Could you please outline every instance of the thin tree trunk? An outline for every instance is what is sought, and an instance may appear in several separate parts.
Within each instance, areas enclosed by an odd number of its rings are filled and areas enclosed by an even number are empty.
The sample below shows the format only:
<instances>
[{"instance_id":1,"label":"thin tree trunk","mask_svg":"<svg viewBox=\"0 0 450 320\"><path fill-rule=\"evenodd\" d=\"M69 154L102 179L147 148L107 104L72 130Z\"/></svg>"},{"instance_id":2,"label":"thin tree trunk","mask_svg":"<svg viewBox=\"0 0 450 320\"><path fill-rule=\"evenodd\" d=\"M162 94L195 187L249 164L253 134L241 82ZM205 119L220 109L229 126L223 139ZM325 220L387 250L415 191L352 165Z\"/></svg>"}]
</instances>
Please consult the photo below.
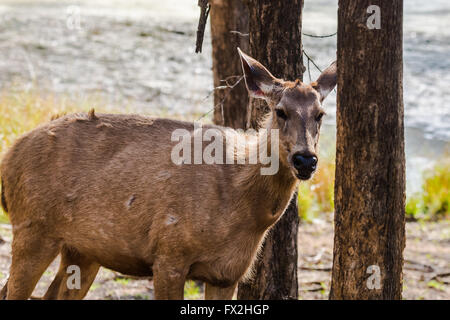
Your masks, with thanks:
<instances>
[{"instance_id":1,"label":"thin tree trunk","mask_svg":"<svg viewBox=\"0 0 450 320\"><path fill-rule=\"evenodd\" d=\"M340 0L338 15L338 78L337 133L335 197L335 233L333 266L330 299L401 299L403 252L405 241L405 166L402 88L402 0L376 1L381 9L381 29L369 29L366 24L370 14L366 11L373 1L365 0L360 1Z\"/></svg>"},{"instance_id":2,"label":"thin tree trunk","mask_svg":"<svg viewBox=\"0 0 450 320\"><path fill-rule=\"evenodd\" d=\"M248 28L248 14L247 7L242 0L211 0L211 27L213 66L214 87L233 85L237 82L242 74L242 69L237 49L239 46L243 51L247 52L249 47ZM248 94L243 80L235 88L216 89L214 93L214 120L215 124L236 128L246 129L247 119Z\"/></svg>"},{"instance_id":3,"label":"thin tree trunk","mask_svg":"<svg viewBox=\"0 0 450 320\"><path fill-rule=\"evenodd\" d=\"M249 16L250 54L267 67L276 77L293 80L297 78L302 79L303 67L301 40L301 15L303 4L303 0L284 1L280 0L248 0ZM294 196L289 207L283 216L272 229L266 239L260 254L260 258L255 264L256 275L253 280L247 283L240 283L238 291L238 299L298 299L297 256L298 214L296 196ZM257 127L262 115L268 111L267 104L253 101L251 119L251 127Z\"/></svg>"}]
</instances>

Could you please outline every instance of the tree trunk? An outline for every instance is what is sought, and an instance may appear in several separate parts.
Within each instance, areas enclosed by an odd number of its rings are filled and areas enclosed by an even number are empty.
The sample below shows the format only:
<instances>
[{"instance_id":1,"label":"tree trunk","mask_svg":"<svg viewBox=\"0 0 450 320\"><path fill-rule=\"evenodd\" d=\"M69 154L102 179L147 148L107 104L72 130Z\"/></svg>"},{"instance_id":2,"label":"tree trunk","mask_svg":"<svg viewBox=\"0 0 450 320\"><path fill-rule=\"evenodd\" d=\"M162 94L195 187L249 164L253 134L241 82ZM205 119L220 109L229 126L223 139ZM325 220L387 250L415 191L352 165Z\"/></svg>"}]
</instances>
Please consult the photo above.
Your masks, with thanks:
<instances>
[{"instance_id":1,"label":"tree trunk","mask_svg":"<svg viewBox=\"0 0 450 320\"><path fill-rule=\"evenodd\" d=\"M301 15L303 4L303 0L284 1L280 0L248 0L249 13L250 55L255 58L268 68L276 77L293 80L297 78L302 79L303 67L301 40ZM269 233L261 250L260 258L255 264L256 275L253 280L239 285L238 294L238 299L298 299L297 261L298 257L297 250L298 218L297 197L294 196L286 212ZM263 114L267 113L268 108L265 102L253 101L252 105L251 122L251 127L258 127L258 122Z\"/></svg>"},{"instance_id":2,"label":"tree trunk","mask_svg":"<svg viewBox=\"0 0 450 320\"><path fill-rule=\"evenodd\" d=\"M240 0L212 0L210 14L212 46L214 87L225 86L227 85L231 86L236 83L242 75L242 70L237 48L238 46L246 53L249 47L248 30L248 13L246 5ZM243 79L235 88L216 89L214 93L214 123L229 127L246 129L248 115L247 111L248 101L248 94Z\"/></svg>"},{"instance_id":3,"label":"tree trunk","mask_svg":"<svg viewBox=\"0 0 450 320\"><path fill-rule=\"evenodd\" d=\"M335 233L333 266L330 299L401 299L403 252L405 241L405 166L402 86L402 0L378 1L381 15L381 29L367 27L367 20L374 19L373 12L368 13L368 7L374 2L370 0L355 1L340 0L338 15L338 54L337 135L335 196Z\"/></svg>"}]
</instances>

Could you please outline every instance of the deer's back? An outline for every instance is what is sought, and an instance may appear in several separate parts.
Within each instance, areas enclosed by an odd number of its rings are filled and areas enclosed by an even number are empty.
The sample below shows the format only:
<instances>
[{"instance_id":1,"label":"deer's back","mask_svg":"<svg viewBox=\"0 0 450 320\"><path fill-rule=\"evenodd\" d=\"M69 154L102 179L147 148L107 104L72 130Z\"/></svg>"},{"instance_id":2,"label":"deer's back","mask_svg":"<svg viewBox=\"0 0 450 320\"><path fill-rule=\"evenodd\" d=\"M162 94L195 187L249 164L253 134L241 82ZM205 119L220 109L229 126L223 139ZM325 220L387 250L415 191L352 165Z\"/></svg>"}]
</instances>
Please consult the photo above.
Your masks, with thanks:
<instances>
[{"instance_id":1,"label":"deer's back","mask_svg":"<svg viewBox=\"0 0 450 320\"><path fill-rule=\"evenodd\" d=\"M252 220L246 218L252 209L252 204L238 201L243 197L238 177L240 168L233 166L209 164L176 165L171 158L171 151L176 142L171 142L172 132L177 129L195 130L192 123L162 119L155 119L132 115L98 115L77 114L62 117L40 127L21 137L9 151L2 162L1 173L5 189L5 197L14 229L28 228L59 239L64 243L92 257L102 265L127 274L146 275L156 256L177 256L180 260L192 265L189 277L225 283L238 279L248 267L263 236L263 232L253 228ZM231 258L242 257L237 264L230 264Z\"/></svg>"},{"instance_id":2,"label":"deer's back","mask_svg":"<svg viewBox=\"0 0 450 320\"><path fill-rule=\"evenodd\" d=\"M43 220L43 232L53 233L72 242L86 244L86 250L100 250L114 240L124 253L136 254L136 247L146 243L148 247L139 249L147 252L152 250L153 243L147 239L158 239L168 226L181 239L199 241L199 235L206 230L205 225L213 221L218 229L222 223L228 223L215 218L221 217L223 212L207 210L212 207L220 208L228 193L223 189L230 178L220 169L224 166L206 165L176 166L169 157L174 143L170 141L173 130L182 128L193 131L193 124L179 121L149 118L135 115L97 115L77 114L65 116L50 122L24 135L14 144L2 162L2 177L4 181L5 196L13 226ZM96 249L89 245L93 241L97 242ZM223 185L217 185L215 181L223 181Z\"/></svg>"}]
</instances>

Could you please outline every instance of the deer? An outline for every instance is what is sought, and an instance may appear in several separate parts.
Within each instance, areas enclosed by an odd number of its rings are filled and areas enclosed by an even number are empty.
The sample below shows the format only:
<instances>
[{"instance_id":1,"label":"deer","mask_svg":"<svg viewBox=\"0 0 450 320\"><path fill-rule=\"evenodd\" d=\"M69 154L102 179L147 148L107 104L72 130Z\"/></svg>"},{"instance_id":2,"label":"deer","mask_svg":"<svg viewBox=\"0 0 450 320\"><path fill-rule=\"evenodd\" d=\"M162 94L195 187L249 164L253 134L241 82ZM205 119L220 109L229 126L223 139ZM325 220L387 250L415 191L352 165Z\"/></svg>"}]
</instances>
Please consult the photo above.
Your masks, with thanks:
<instances>
[{"instance_id":1,"label":"deer","mask_svg":"<svg viewBox=\"0 0 450 320\"><path fill-rule=\"evenodd\" d=\"M94 110L57 117L18 138L1 161L1 203L12 224L12 258L9 277L0 294L0 299L29 299L43 273L57 256L61 255L59 270L42 299L84 299L101 266L126 275L153 278L155 299L183 299L185 280L196 280L205 282L205 299L231 299L239 282L252 277L252 267L264 237L283 214L300 182L311 178L318 166L318 144L322 117L325 113L321 103L336 84L336 62L323 71L315 82L307 84L299 80L292 81L275 78L267 68L238 48L245 83L250 97L265 100L271 109L261 127L278 133L279 148L273 151L280 164L276 173L263 175L260 170L266 164L175 164L170 157L174 143L171 139L171 133L180 128L193 134L195 123L130 114L96 114ZM77 289L67 287L70 266L79 267L80 285ZM257 147L248 141L243 157L248 157ZM225 132L226 128L212 124L203 126ZM269 132L266 140L269 145L275 141Z\"/></svg>"}]
</instances>

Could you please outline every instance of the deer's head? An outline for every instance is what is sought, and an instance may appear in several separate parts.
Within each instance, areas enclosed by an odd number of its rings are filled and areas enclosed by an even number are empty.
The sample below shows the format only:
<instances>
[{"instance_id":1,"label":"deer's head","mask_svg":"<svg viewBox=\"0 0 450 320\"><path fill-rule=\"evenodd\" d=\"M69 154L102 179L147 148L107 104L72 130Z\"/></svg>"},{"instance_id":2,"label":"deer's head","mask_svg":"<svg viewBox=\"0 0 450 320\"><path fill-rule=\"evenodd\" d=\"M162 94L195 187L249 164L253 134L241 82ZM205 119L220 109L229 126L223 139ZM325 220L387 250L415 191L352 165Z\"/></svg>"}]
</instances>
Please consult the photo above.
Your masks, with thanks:
<instances>
[{"instance_id":1,"label":"deer's head","mask_svg":"<svg viewBox=\"0 0 450 320\"><path fill-rule=\"evenodd\" d=\"M331 90L335 87L337 79L336 74L336 64L332 63L319 77L316 82L308 84L304 83L299 80L287 81L276 78L260 63L238 49L241 59L246 84L250 97L265 99L271 110L269 121L270 129L279 129L279 135L280 161L289 168L298 179L305 180L309 179L317 168L318 156L318 143L322 117L325 113L322 107L322 102Z\"/></svg>"}]
</instances>

